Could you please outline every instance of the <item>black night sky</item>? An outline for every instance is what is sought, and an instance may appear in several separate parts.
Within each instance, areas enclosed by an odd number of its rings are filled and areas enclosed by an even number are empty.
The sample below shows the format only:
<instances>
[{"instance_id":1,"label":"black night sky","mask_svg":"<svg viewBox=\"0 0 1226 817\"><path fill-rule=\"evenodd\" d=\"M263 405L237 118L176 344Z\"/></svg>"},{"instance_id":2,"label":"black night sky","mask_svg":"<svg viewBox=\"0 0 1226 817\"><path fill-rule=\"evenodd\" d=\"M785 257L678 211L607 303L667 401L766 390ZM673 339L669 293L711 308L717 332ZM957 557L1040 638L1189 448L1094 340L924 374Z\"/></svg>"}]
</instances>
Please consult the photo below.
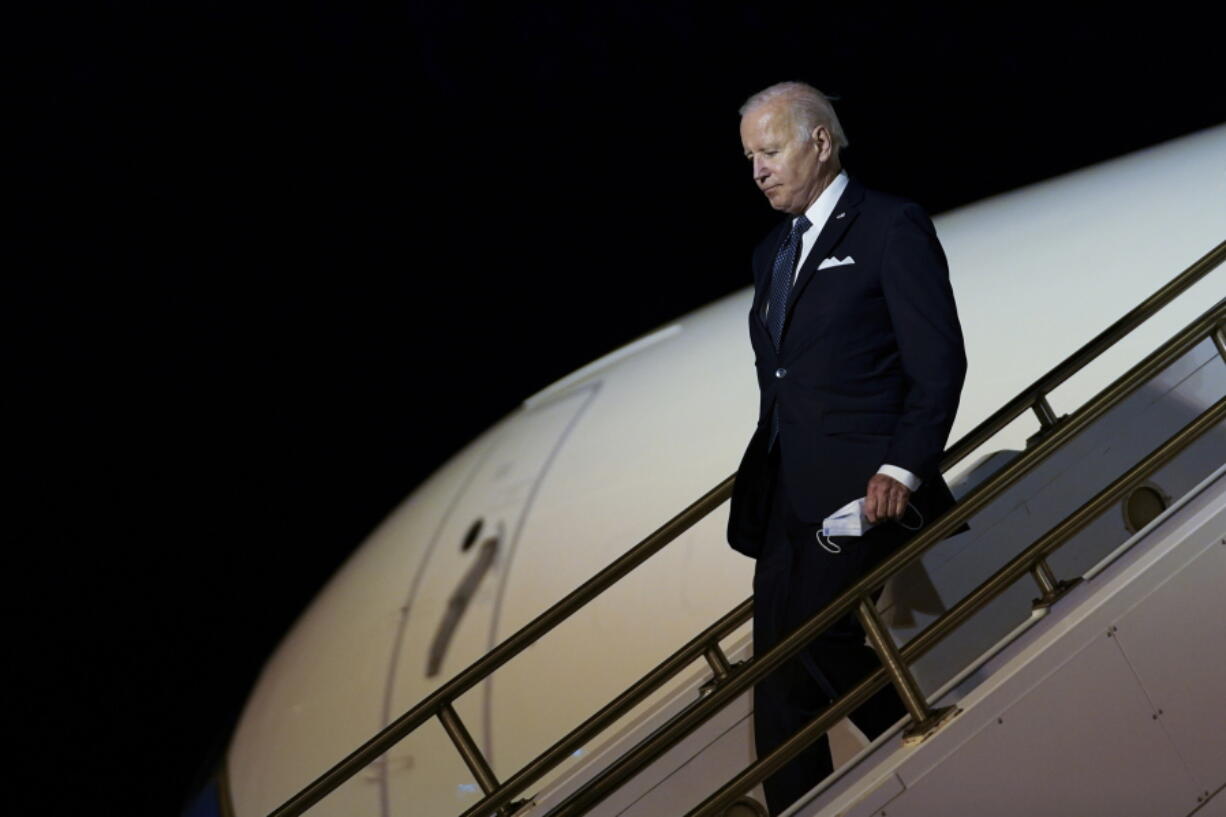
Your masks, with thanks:
<instances>
[{"instance_id":1,"label":"black night sky","mask_svg":"<svg viewBox=\"0 0 1226 817\"><path fill-rule=\"evenodd\" d=\"M749 252L776 217L753 187L737 134L737 109L747 95L781 79L805 79L833 96L851 142L844 161L866 184L919 200L931 214L1226 121L1218 26L1166 4L1139 17L1028 5L943 8L930 4L757 4L715 13L709 4L252 3L94 3L45 11L35 27L9 30L22 64L7 124L28 139L9 159L19 213L8 220L21 247L4 278L10 407L15 407L6 593L5 705L21 727L8 735L23 759L9 790L9 814L176 814L216 759L262 662L324 581L392 507L459 447L552 380L679 315L750 284Z\"/></svg>"}]
</instances>

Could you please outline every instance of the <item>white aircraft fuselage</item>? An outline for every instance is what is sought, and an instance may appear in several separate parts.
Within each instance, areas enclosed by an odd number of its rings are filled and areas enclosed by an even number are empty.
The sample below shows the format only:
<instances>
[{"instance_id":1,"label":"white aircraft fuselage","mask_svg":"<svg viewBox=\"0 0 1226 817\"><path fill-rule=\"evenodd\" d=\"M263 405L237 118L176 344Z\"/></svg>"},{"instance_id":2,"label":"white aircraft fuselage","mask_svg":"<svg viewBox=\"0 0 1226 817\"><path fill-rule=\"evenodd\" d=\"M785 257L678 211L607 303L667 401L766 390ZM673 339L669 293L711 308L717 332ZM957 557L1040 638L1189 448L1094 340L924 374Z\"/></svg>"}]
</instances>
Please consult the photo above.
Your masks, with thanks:
<instances>
[{"instance_id":1,"label":"white aircraft fuselage","mask_svg":"<svg viewBox=\"0 0 1226 817\"><path fill-rule=\"evenodd\" d=\"M335 575L270 657L248 701L225 757L230 796L238 817L266 815L388 723L628 549L735 470L757 419L758 395L746 323L752 292L748 287L675 320L537 393L449 459L393 512ZM970 366L951 443L1222 240L1226 229L1226 126L1220 126L942 214L933 220L947 256ZM751 592L752 562L727 547L725 504L607 593L458 701L456 709L500 778L509 776ZM313 808L311 815L457 815L482 798L480 789L438 724L431 722ZM1071 410L1212 304L1226 289L1226 270L1219 268L1051 397L1057 414ZM1018 422L980 452L1021 448L1036 425ZM574 767L600 747L592 747L568 762Z\"/></svg>"}]
</instances>

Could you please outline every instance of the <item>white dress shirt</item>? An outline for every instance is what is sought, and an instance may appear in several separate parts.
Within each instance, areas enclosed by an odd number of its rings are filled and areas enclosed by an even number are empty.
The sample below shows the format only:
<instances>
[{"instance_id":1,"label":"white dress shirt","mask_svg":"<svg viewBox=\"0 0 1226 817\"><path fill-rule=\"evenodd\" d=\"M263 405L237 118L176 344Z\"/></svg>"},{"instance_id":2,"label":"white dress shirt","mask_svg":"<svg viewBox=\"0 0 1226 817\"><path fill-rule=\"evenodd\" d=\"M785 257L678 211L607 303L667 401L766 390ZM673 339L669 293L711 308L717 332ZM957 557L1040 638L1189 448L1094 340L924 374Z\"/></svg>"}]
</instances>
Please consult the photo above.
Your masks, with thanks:
<instances>
[{"instance_id":1,"label":"white dress shirt","mask_svg":"<svg viewBox=\"0 0 1226 817\"><path fill-rule=\"evenodd\" d=\"M802 236L800 254L795 267L793 285L797 279L799 271L813 247L825 224L833 212L836 204L848 183L847 171L841 171L822 192L805 213L812 225ZM796 219L792 221L794 227Z\"/></svg>"},{"instance_id":2,"label":"white dress shirt","mask_svg":"<svg viewBox=\"0 0 1226 817\"><path fill-rule=\"evenodd\" d=\"M804 213L812 225L802 236L800 254L795 267L793 283L795 283L800 269L813 247L825 224L832 214L836 204L848 183L847 171L841 171L822 192ZM889 464L882 464L877 471L900 482L913 492L918 489L922 481L918 476L903 468ZM769 297L764 314L769 313ZM792 221L794 227L796 218Z\"/></svg>"}]
</instances>

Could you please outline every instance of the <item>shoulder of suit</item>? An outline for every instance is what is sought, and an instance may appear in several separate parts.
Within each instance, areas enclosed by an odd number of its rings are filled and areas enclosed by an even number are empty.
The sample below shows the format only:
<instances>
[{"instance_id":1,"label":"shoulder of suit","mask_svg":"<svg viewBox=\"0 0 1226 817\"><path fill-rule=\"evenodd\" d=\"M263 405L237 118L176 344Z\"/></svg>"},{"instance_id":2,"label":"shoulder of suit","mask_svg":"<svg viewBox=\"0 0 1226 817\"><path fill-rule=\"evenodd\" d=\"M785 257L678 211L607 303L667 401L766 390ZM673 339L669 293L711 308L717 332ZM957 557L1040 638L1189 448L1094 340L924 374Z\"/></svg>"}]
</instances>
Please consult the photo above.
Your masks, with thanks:
<instances>
[{"instance_id":1,"label":"shoulder of suit","mask_svg":"<svg viewBox=\"0 0 1226 817\"><path fill-rule=\"evenodd\" d=\"M902 196L869 189L865 189L863 201L860 208L862 215L867 214L869 217L865 224L870 230L885 229L904 220L915 222L931 221L926 209L916 201Z\"/></svg>"}]
</instances>

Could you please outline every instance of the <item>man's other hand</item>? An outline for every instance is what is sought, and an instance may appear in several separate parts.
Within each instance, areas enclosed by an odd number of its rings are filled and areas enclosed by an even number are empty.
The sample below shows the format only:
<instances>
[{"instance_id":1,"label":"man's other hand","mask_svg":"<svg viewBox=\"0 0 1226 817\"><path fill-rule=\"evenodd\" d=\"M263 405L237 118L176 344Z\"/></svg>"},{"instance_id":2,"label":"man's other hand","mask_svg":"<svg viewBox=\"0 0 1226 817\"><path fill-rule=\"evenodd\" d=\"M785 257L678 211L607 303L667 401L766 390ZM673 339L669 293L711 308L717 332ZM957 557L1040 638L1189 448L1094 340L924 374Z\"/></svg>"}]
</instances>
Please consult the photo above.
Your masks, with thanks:
<instances>
[{"instance_id":1,"label":"man's other hand","mask_svg":"<svg viewBox=\"0 0 1226 817\"><path fill-rule=\"evenodd\" d=\"M907 487L897 480L884 474L877 473L868 481L864 506L866 519L871 524L876 524L886 519L897 520L902 518L911 492Z\"/></svg>"}]
</instances>

